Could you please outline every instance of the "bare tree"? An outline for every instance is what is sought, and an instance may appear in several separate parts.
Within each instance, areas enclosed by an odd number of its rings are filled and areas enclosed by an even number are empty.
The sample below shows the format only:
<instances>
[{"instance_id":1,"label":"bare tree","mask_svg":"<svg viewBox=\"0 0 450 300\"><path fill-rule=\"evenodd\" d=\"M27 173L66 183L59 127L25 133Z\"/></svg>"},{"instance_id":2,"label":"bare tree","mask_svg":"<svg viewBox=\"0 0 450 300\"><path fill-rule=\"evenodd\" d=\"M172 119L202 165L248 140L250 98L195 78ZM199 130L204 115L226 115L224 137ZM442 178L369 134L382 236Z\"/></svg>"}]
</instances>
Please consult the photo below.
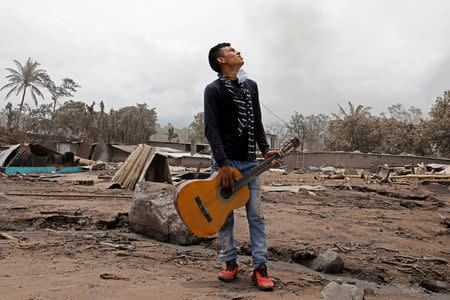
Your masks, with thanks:
<instances>
[{"instance_id":1,"label":"bare tree","mask_svg":"<svg viewBox=\"0 0 450 300\"><path fill-rule=\"evenodd\" d=\"M196 142L207 143L207 140L204 131L204 112L200 112L194 116L194 120L190 123L189 128L189 139L191 140L195 140Z\"/></svg>"},{"instance_id":2,"label":"bare tree","mask_svg":"<svg viewBox=\"0 0 450 300\"><path fill-rule=\"evenodd\" d=\"M169 127L167 133L166 133L168 141L172 141L173 139L178 138L178 133L176 133L174 132L174 128L172 124L169 123Z\"/></svg>"},{"instance_id":3,"label":"bare tree","mask_svg":"<svg viewBox=\"0 0 450 300\"><path fill-rule=\"evenodd\" d=\"M431 119L429 123L429 128L428 133L440 155L446 157L450 157L450 89L444 92L443 97L438 97L430 112Z\"/></svg>"},{"instance_id":4,"label":"bare tree","mask_svg":"<svg viewBox=\"0 0 450 300\"><path fill-rule=\"evenodd\" d=\"M43 86L47 88L47 89L51 95L52 100L53 104L51 122L50 126L53 131L53 124L54 114L56 107L58 103L58 99L62 97L73 97L73 93L75 93L80 86L76 82L69 78L64 78L59 86L56 86L53 81L47 73L41 74L41 79L43 83Z\"/></svg>"}]
</instances>

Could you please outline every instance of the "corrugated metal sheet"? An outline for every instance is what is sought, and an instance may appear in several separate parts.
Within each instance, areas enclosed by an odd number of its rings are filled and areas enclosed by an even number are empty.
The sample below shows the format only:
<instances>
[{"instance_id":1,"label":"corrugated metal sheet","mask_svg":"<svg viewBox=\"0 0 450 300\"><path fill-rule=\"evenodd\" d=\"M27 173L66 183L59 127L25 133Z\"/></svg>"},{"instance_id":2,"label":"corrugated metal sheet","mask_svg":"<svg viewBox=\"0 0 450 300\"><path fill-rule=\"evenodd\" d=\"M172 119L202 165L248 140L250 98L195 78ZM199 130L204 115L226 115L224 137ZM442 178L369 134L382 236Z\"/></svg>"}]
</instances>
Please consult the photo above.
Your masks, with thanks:
<instances>
[{"instance_id":1,"label":"corrugated metal sheet","mask_svg":"<svg viewBox=\"0 0 450 300\"><path fill-rule=\"evenodd\" d=\"M88 159L91 149L93 141L92 139L88 138L83 138L83 140L79 147L76 155L80 157Z\"/></svg>"},{"instance_id":2,"label":"corrugated metal sheet","mask_svg":"<svg viewBox=\"0 0 450 300\"><path fill-rule=\"evenodd\" d=\"M47 166L58 165L62 163L62 155L52 150L37 144L21 144L14 146L7 150L1 153L0 166L3 167L42 167Z\"/></svg>"},{"instance_id":3,"label":"corrugated metal sheet","mask_svg":"<svg viewBox=\"0 0 450 300\"><path fill-rule=\"evenodd\" d=\"M132 145L128 145L114 144L109 145L113 148L115 148L123 151L128 153L132 153L136 148L138 146Z\"/></svg>"},{"instance_id":4,"label":"corrugated metal sheet","mask_svg":"<svg viewBox=\"0 0 450 300\"><path fill-rule=\"evenodd\" d=\"M0 167L4 167L4 165L8 159L8 158L15 150L21 146L20 144L19 144L11 146L9 149L8 149L4 151L0 152Z\"/></svg>"}]
</instances>

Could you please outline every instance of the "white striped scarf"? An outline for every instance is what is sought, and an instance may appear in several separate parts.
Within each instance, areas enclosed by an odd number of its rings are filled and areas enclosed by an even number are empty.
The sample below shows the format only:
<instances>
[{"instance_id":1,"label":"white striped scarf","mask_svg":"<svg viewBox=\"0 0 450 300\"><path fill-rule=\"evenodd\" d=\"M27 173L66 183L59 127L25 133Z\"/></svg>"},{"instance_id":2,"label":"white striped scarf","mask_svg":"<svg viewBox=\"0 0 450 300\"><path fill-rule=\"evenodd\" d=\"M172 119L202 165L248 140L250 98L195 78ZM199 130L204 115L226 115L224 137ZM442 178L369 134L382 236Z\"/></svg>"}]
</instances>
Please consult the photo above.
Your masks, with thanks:
<instances>
[{"instance_id":1,"label":"white striped scarf","mask_svg":"<svg viewBox=\"0 0 450 300\"><path fill-rule=\"evenodd\" d=\"M245 128L247 128L248 136L248 149L247 156L248 160L252 160L256 159L254 136L254 118L251 95L248 89L245 87L244 82L238 83L237 87L235 84L234 84L222 74L218 74L219 78L224 85L230 93L232 97L234 103L236 104L238 112L238 135L241 136Z\"/></svg>"}]
</instances>

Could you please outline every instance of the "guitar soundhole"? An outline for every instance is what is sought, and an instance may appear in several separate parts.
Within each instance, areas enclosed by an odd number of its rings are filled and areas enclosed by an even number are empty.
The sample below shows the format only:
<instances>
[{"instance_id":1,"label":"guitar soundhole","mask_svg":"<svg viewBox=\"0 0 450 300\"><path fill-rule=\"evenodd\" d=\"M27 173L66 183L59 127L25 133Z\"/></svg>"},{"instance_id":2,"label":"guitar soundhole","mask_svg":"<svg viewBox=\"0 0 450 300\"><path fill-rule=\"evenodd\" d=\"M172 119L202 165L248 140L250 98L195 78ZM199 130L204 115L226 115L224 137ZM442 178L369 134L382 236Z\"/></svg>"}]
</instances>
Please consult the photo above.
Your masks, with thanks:
<instances>
[{"instance_id":1,"label":"guitar soundhole","mask_svg":"<svg viewBox=\"0 0 450 300\"><path fill-rule=\"evenodd\" d=\"M231 188L227 188L225 189L221 189L220 193L222 197L222 198L226 199L230 198L233 194L233 192Z\"/></svg>"}]
</instances>

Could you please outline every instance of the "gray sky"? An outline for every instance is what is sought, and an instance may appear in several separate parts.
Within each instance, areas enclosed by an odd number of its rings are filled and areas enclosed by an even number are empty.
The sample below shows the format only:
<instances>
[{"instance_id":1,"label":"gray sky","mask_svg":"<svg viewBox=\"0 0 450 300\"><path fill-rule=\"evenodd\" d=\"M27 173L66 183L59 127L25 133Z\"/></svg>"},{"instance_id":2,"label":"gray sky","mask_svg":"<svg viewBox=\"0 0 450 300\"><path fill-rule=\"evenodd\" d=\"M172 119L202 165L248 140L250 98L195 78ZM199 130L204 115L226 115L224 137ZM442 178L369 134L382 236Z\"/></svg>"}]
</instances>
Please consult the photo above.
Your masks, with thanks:
<instances>
[{"instance_id":1,"label":"gray sky","mask_svg":"<svg viewBox=\"0 0 450 300\"><path fill-rule=\"evenodd\" d=\"M317 1L231 1L57 1L28 1L16 0L4 2L0 11L0 32L2 39L0 50L0 85L5 85L6 67L13 67L12 58L23 62L29 57L39 61L56 83L65 77L72 78L82 86L74 99L90 103L104 101L107 109L143 103L156 108L160 124L164 127L169 121L177 127L187 126L195 114L203 110L203 90L206 84L217 78L207 62L207 54L210 48L219 42L226 41L242 52L245 63L244 68L251 78L257 81L260 92L260 101L286 121L294 111L305 114L337 112L338 104L345 105L347 101L373 107L373 112L378 113L395 103L414 106L428 112L437 96L442 96L444 89L450 89L450 1L401 1L325 0ZM263 108L264 123L277 120ZM6 91L1 91L0 104L4 108ZM48 95L43 102L50 102ZM16 104L20 99L12 97Z\"/></svg>"}]
</instances>

